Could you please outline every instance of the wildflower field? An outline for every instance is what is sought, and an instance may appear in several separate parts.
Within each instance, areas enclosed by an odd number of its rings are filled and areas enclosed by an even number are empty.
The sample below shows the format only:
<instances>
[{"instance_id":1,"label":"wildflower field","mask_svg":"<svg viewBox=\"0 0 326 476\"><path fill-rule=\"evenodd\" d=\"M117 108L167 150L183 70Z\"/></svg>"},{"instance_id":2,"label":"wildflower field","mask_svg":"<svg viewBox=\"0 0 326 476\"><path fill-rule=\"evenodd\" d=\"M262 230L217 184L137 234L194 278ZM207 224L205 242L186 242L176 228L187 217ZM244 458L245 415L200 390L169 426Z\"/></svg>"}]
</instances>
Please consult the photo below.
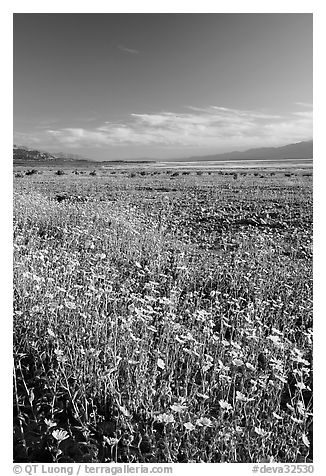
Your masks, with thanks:
<instances>
[{"instance_id":1,"label":"wildflower field","mask_svg":"<svg viewBox=\"0 0 326 476\"><path fill-rule=\"evenodd\" d=\"M50 169L27 175L18 171L14 184L14 462L230 462L310 462L312 456L312 175L301 171L183 172L168 170L126 170L102 170L81 174L66 169L61 175Z\"/></svg>"}]
</instances>

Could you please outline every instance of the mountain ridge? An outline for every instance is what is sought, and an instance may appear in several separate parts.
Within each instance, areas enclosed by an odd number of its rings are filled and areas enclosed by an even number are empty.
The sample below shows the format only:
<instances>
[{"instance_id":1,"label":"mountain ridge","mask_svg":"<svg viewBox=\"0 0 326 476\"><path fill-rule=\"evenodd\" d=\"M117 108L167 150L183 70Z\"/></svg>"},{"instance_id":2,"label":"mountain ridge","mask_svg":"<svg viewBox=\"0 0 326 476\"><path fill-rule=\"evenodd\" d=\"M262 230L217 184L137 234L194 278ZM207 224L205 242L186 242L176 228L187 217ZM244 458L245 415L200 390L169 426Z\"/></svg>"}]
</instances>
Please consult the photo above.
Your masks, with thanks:
<instances>
[{"instance_id":1,"label":"mountain ridge","mask_svg":"<svg viewBox=\"0 0 326 476\"><path fill-rule=\"evenodd\" d=\"M238 160L250 160L291 159L311 159L313 156L313 140L309 140L278 147L271 147L253 148L243 151L235 151L218 154L213 154L202 156L192 156L187 158L179 159L180 162L187 161L220 161L231 160L229 161Z\"/></svg>"},{"instance_id":2,"label":"mountain ridge","mask_svg":"<svg viewBox=\"0 0 326 476\"><path fill-rule=\"evenodd\" d=\"M14 162L20 161L31 160L35 161L58 160L56 159L67 161L90 161L88 159L76 154L71 154L62 152L58 152L50 153L46 151L36 149L21 145L14 144L13 149L13 156Z\"/></svg>"},{"instance_id":3,"label":"mountain ridge","mask_svg":"<svg viewBox=\"0 0 326 476\"><path fill-rule=\"evenodd\" d=\"M276 159L280 160L293 159L313 159L313 140L309 140L278 147L271 147L253 148L243 151L235 151L217 154L203 155L180 158L164 159L146 159L112 160L94 161L80 156L76 154L71 154L62 152L52 153L22 146L13 145L13 156L14 164L22 164L26 162L46 163L48 160L52 163L91 163L96 164L119 163L132 163L179 162L201 162L208 161L217 162L221 161L266 160Z\"/></svg>"}]
</instances>

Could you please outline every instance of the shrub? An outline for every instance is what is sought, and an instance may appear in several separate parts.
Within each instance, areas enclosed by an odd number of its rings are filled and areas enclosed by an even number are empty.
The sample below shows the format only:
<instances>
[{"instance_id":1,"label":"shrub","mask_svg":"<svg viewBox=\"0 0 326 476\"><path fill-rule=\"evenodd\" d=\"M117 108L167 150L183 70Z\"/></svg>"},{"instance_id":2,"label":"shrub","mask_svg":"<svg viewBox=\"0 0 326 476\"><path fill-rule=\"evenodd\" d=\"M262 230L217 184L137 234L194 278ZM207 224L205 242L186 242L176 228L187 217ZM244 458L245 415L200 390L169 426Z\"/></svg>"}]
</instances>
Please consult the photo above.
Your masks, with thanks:
<instances>
[{"instance_id":1,"label":"shrub","mask_svg":"<svg viewBox=\"0 0 326 476\"><path fill-rule=\"evenodd\" d=\"M62 170L58 170L54 173L59 176L64 175L65 175L65 172Z\"/></svg>"},{"instance_id":2,"label":"shrub","mask_svg":"<svg viewBox=\"0 0 326 476\"><path fill-rule=\"evenodd\" d=\"M30 176L30 175L34 175L38 173L38 170L36 169L32 169L27 171L26 171L25 175Z\"/></svg>"}]
</instances>

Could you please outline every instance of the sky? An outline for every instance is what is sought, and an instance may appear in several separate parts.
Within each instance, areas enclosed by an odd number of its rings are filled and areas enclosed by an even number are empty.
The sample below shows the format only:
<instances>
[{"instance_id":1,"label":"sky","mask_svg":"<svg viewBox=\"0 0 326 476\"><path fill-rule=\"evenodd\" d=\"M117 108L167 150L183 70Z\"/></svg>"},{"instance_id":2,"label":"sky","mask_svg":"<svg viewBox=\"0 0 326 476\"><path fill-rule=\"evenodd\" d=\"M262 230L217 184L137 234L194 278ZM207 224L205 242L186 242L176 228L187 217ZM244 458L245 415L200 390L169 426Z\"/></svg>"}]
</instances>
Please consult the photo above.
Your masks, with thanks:
<instances>
[{"instance_id":1,"label":"sky","mask_svg":"<svg viewBox=\"0 0 326 476\"><path fill-rule=\"evenodd\" d=\"M312 14L288 13L196 14L24 14L14 14L14 143L52 152L66 152L97 160L133 159L140 158L167 159L219 153L256 147L279 146L312 138Z\"/></svg>"}]
</instances>

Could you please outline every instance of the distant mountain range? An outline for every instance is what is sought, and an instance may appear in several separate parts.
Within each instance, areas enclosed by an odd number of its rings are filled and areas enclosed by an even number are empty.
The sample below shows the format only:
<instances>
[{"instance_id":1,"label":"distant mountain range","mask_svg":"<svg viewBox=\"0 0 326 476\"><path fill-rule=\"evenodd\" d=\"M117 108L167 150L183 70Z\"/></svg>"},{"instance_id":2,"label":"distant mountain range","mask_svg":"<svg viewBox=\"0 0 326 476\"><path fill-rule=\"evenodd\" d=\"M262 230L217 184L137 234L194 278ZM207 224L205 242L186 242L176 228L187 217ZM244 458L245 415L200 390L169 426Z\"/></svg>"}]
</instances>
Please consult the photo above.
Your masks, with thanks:
<instances>
[{"instance_id":1,"label":"distant mountain range","mask_svg":"<svg viewBox=\"0 0 326 476\"><path fill-rule=\"evenodd\" d=\"M177 160L180 161L226 161L249 160L271 160L276 159L280 160L285 159L313 159L313 140L309 141L304 141L279 147L273 147L255 148L244 151L235 151L226 153L203 156L195 156Z\"/></svg>"},{"instance_id":2,"label":"distant mountain range","mask_svg":"<svg viewBox=\"0 0 326 476\"><path fill-rule=\"evenodd\" d=\"M35 162L58 161L83 161L88 160L76 154L69 154L60 152L54 153L50 153L29 148L25 146L21 146L13 145L13 155L14 163L17 164L30 161Z\"/></svg>"},{"instance_id":3,"label":"distant mountain range","mask_svg":"<svg viewBox=\"0 0 326 476\"><path fill-rule=\"evenodd\" d=\"M53 164L54 166L61 165L70 165L72 166L98 164L102 165L107 164L120 164L133 162L134 163L146 163L155 162L155 160L140 159L138 160L122 160L100 161L96 161L85 158L79 155L61 152L49 153L45 151L41 151L24 146L13 145L13 159L14 165L28 166L32 166Z\"/></svg>"},{"instance_id":4,"label":"distant mountain range","mask_svg":"<svg viewBox=\"0 0 326 476\"><path fill-rule=\"evenodd\" d=\"M185 158L173 159L168 160L168 162L175 162L220 161L268 160L303 159L313 159L313 141L311 140L279 147L273 147L255 148L244 151L235 151L226 153L202 156L194 156ZM134 160L130 160L94 161L87 159L75 154L69 154L60 152L56 153L50 153L33 149L23 146L14 145L13 150L13 157L15 165L32 164L54 162L55 164L64 163L96 163L100 164L119 163L155 163L155 160L144 159Z\"/></svg>"}]
</instances>

